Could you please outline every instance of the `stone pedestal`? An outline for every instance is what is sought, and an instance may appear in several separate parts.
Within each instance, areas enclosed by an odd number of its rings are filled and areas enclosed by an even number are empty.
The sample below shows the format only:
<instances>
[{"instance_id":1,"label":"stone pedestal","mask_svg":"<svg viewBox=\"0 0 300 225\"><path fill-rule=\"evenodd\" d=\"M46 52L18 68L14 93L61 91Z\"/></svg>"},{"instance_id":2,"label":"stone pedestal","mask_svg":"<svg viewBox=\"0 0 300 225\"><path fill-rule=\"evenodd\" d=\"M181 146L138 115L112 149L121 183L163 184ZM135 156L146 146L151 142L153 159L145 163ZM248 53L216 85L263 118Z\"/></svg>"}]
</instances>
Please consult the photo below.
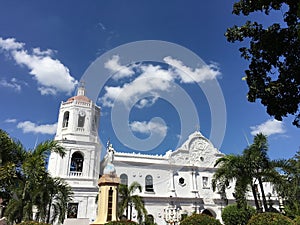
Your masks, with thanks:
<instances>
[{"instance_id":1,"label":"stone pedestal","mask_svg":"<svg viewBox=\"0 0 300 225\"><path fill-rule=\"evenodd\" d=\"M96 220L91 224L95 225L102 225L110 221L116 221L118 220L117 213L118 191L118 186L120 182L120 178L114 173L110 173L112 174L104 174L99 180L98 184L99 188L98 201L98 212Z\"/></svg>"}]
</instances>

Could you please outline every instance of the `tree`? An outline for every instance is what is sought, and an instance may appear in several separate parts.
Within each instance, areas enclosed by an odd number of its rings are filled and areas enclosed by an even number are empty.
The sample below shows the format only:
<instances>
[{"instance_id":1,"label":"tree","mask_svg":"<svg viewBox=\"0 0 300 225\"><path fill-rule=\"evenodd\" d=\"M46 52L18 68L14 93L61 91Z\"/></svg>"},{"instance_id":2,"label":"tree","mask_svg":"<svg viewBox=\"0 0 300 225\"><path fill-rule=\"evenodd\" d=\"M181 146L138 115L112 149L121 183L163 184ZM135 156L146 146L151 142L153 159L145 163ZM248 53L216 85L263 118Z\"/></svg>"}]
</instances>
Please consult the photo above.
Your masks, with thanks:
<instances>
[{"instance_id":1,"label":"tree","mask_svg":"<svg viewBox=\"0 0 300 225\"><path fill-rule=\"evenodd\" d=\"M293 158L286 160L278 160L280 161L276 163L279 164L281 168L282 176L281 182L277 182L275 187L277 192L284 200L284 210L287 216L291 217L300 216L300 152L297 152L295 156Z\"/></svg>"},{"instance_id":2,"label":"tree","mask_svg":"<svg viewBox=\"0 0 300 225\"><path fill-rule=\"evenodd\" d=\"M254 138L254 142L249 147L244 150L243 154L245 158L249 163L249 171L251 172L251 176L258 181L262 196L263 204L264 209L267 211L268 207L264 190L263 183L263 177L270 176L269 171L272 171L272 168L270 166L269 159L267 155L268 146L267 141L267 137L259 132Z\"/></svg>"},{"instance_id":3,"label":"tree","mask_svg":"<svg viewBox=\"0 0 300 225\"><path fill-rule=\"evenodd\" d=\"M129 186L122 184L119 185L119 194L120 198L119 207L119 216L123 215L123 214L126 209L126 217L128 220L128 215L130 220L132 219L132 209L133 205L138 214L137 216L140 221L143 217L143 215L146 219L147 215L147 212L144 206L144 204L141 196L133 194L138 190L140 192L142 191L142 187L138 182L134 182ZM130 215L128 212L130 209Z\"/></svg>"},{"instance_id":4,"label":"tree","mask_svg":"<svg viewBox=\"0 0 300 225\"><path fill-rule=\"evenodd\" d=\"M217 187L224 192L228 186L229 187L232 182L235 182L235 191L234 196L236 199L238 208L243 208L247 206L247 201L245 196L249 186L253 187L251 191L254 191L253 196L256 198L256 195L254 187L253 178L249 172L247 167L248 163L243 156L239 155L226 155L216 161L215 166L219 166L213 176L212 184L214 192ZM256 206L258 209L259 207L256 199Z\"/></svg>"},{"instance_id":5,"label":"tree","mask_svg":"<svg viewBox=\"0 0 300 225\"><path fill-rule=\"evenodd\" d=\"M34 201L37 208L36 220L40 220L47 223L52 223L57 220L59 223L63 223L66 215L68 203L72 200L71 196L73 195L71 188L63 179L59 178L53 178L49 175L44 178L44 182L39 189L40 189L35 197Z\"/></svg>"},{"instance_id":6,"label":"tree","mask_svg":"<svg viewBox=\"0 0 300 225\"><path fill-rule=\"evenodd\" d=\"M268 212L266 213L260 213L256 215L253 216L249 221L247 225L294 225L294 222L289 218L279 213L272 213Z\"/></svg>"},{"instance_id":7,"label":"tree","mask_svg":"<svg viewBox=\"0 0 300 225\"><path fill-rule=\"evenodd\" d=\"M232 204L225 207L222 212L222 219L224 224L227 225L246 225L251 217L256 213L256 210L252 206L248 206L248 204L246 208L238 208L236 204Z\"/></svg>"},{"instance_id":8,"label":"tree","mask_svg":"<svg viewBox=\"0 0 300 225\"><path fill-rule=\"evenodd\" d=\"M262 211L262 210L257 197L258 189L255 184L258 183L261 191L264 209L268 212L268 205L263 186L263 182L268 182L277 183L281 182L282 177L276 170L277 165L274 162L270 161L267 155L268 145L266 136L260 133L254 137L254 142L243 151L242 155L227 155L217 160L215 166L219 166L213 178L212 184L214 190L218 187L225 192L226 187L230 185L230 182L235 181L235 196L238 208L245 207L247 206L245 195L248 190L248 187L251 187L254 200L257 211Z\"/></svg>"},{"instance_id":9,"label":"tree","mask_svg":"<svg viewBox=\"0 0 300 225\"><path fill-rule=\"evenodd\" d=\"M64 156L65 152L64 148L54 141L46 141L38 145L35 149L26 151L20 143L10 138L6 132L0 130L0 148L1 152L0 157L0 179L1 197L4 198L7 204L5 214L10 222L14 223L18 223L22 221L28 221L33 220L33 206L37 207L39 220L48 221L50 220L49 212L50 208L54 209L54 215L57 212L56 218L58 218L59 222L63 221L67 206L67 202L70 201L71 195L70 187L60 179L50 177L46 170L46 159L52 151ZM44 185L49 185L50 182L52 185L52 189ZM60 206L59 210L55 211L55 206ZM45 210L44 205L51 205Z\"/></svg>"},{"instance_id":10,"label":"tree","mask_svg":"<svg viewBox=\"0 0 300 225\"><path fill-rule=\"evenodd\" d=\"M234 26L227 29L225 36L229 42L243 41L250 38L249 47L243 47L239 49L243 58L250 61L249 67L245 72L245 78L249 87L248 96L248 101L253 102L261 98L261 103L265 106L269 115L274 116L276 120L281 120L289 114L295 115L294 125L300 128L300 114L299 110L300 98L300 57L300 0L278 0L274 1L268 0L251 1L245 0L241 0L233 4L233 14L239 15L242 14L246 16L254 12L260 11L268 15L273 11L280 10L283 12L283 22L279 21L266 28L261 23L248 21L242 26Z\"/></svg>"}]
</instances>

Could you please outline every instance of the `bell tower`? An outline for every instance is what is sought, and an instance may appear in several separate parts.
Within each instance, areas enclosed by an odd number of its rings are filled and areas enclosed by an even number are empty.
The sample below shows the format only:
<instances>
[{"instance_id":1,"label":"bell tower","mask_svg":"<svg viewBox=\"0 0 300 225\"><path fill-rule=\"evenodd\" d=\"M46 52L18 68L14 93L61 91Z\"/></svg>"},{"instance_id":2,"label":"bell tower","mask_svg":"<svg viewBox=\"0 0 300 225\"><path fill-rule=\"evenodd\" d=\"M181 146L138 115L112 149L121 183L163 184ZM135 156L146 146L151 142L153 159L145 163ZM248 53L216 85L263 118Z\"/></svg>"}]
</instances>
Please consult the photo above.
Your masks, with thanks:
<instances>
[{"instance_id":1,"label":"bell tower","mask_svg":"<svg viewBox=\"0 0 300 225\"><path fill-rule=\"evenodd\" d=\"M97 186L100 170L100 165L101 147L98 133L100 114L100 108L91 100L86 96L86 92L83 81L81 82L77 90L77 95L70 98L66 101L61 103L59 111L56 136L55 139L62 146L66 149L66 154L63 158L55 153L51 153L49 160L48 170L53 177L60 177L67 181L72 188L74 193L73 201L74 201L72 210L77 212L73 215L76 218L85 218L90 219L95 218L95 214L92 208L96 207L95 200L98 190ZM88 205L89 210L86 209Z\"/></svg>"}]
</instances>

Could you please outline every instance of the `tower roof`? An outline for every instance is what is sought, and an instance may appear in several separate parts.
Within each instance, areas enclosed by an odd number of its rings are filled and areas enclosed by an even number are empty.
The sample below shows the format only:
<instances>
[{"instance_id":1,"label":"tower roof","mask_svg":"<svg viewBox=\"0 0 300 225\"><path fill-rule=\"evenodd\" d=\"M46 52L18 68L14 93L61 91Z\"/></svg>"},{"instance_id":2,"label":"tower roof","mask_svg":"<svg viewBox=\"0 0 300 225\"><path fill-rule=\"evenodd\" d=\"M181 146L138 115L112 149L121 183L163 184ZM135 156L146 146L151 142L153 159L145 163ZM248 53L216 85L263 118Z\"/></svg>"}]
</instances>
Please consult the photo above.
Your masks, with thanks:
<instances>
[{"instance_id":1,"label":"tower roof","mask_svg":"<svg viewBox=\"0 0 300 225\"><path fill-rule=\"evenodd\" d=\"M85 89L84 83L85 82L81 81L78 87L77 91L77 95L72 97L67 100L67 102L73 102L75 100L85 102L91 102L91 100L86 96L85 95L86 90Z\"/></svg>"}]
</instances>

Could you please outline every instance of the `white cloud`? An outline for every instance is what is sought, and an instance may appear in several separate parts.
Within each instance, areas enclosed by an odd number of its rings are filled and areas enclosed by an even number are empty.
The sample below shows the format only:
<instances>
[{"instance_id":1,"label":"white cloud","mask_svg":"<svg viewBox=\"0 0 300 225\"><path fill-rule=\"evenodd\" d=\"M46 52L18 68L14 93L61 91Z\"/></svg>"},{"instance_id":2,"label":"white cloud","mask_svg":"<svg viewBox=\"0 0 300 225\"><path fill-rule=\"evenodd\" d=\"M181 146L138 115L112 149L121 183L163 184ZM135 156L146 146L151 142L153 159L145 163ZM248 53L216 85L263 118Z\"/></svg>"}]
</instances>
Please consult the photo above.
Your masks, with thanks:
<instances>
[{"instance_id":1,"label":"white cloud","mask_svg":"<svg viewBox=\"0 0 300 225\"><path fill-rule=\"evenodd\" d=\"M0 38L0 49L7 50L5 51L14 50L21 49L23 48L25 44L20 42L16 42L15 38L11 38L3 39L1 36Z\"/></svg>"},{"instance_id":2,"label":"white cloud","mask_svg":"<svg viewBox=\"0 0 300 225\"><path fill-rule=\"evenodd\" d=\"M9 81L8 81L4 79L0 80L0 85L1 87L10 88L14 90L15 91L20 92L21 90L21 86L17 79L15 78L13 78Z\"/></svg>"},{"instance_id":3,"label":"white cloud","mask_svg":"<svg viewBox=\"0 0 300 225\"><path fill-rule=\"evenodd\" d=\"M153 106L152 105L157 101L158 97L159 96L151 96L153 97L144 98L139 101L138 102L136 105L136 107L141 109L141 108Z\"/></svg>"},{"instance_id":4,"label":"white cloud","mask_svg":"<svg viewBox=\"0 0 300 225\"><path fill-rule=\"evenodd\" d=\"M164 58L164 61L170 65L173 66L175 71L178 76L179 80L184 83L203 82L214 79L221 74L217 65L213 64L205 65L207 64L205 64L200 67L196 68L192 68L185 65L184 65L182 61L175 59L170 56Z\"/></svg>"},{"instance_id":5,"label":"white cloud","mask_svg":"<svg viewBox=\"0 0 300 225\"><path fill-rule=\"evenodd\" d=\"M16 123L18 121L15 119L9 118L4 121L6 123Z\"/></svg>"},{"instance_id":6,"label":"white cloud","mask_svg":"<svg viewBox=\"0 0 300 225\"><path fill-rule=\"evenodd\" d=\"M169 64L173 68L165 69L160 66L155 66L151 64L144 65L146 64L133 65L128 67L121 65L119 59L121 58L117 55L115 55L105 63L105 67L114 72L113 79L127 78L135 75L134 69L140 73L139 75L121 86L106 86L104 96L100 100L103 106L112 107L116 99L128 106L135 104L136 107L141 108L153 105L156 101L162 92L170 91L177 79L178 80L183 83L203 82L214 79L221 74L218 67L215 64L205 65L194 69L186 66L180 61L169 56L164 58L164 61ZM153 96L151 97L145 97L146 96Z\"/></svg>"},{"instance_id":7,"label":"white cloud","mask_svg":"<svg viewBox=\"0 0 300 225\"><path fill-rule=\"evenodd\" d=\"M44 50L44 51L39 48L33 48L33 54L41 56L49 56L53 55L54 51L50 49Z\"/></svg>"},{"instance_id":8,"label":"white cloud","mask_svg":"<svg viewBox=\"0 0 300 225\"><path fill-rule=\"evenodd\" d=\"M71 75L68 68L62 64L59 60L53 58L52 55L54 51L50 49L43 51L39 48L34 48L30 54L25 48L24 50L24 43L16 42L14 38L2 39L0 36L0 49L5 50L10 54L18 65L25 66L31 71L29 72L39 84L39 91L43 94L49 94L54 95L58 92L65 92L69 94L73 91L77 82Z\"/></svg>"},{"instance_id":9,"label":"white cloud","mask_svg":"<svg viewBox=\"0 0 300 225\"><path fill-rule=\"evenodd\" d=\"M111 59L106 62L105 61L104 67L108 69L115 74L111 77L116 80L128 77L130 77L135 74L132 67L128 67L120 64L120 59L119 55L113 55Z\"/></svg>"},{"instance_id":10,"label":"white cloud","mask_svg":"<svg viewBox=\"0 0 300 225\"><path fill-rule=\"evenodd\" d=\"M282 134L286 132L285 127L284 129L284 124L282 121L274 120L276 119L271 119L259 125L253 126L250 127L251 131L252 129L251 134L254 135L255 135L259 133L263 133L265 135L269 136L273 134Z\"/></svg>"},{"instance_id":11,"label":"white cloud","mask_svg":"<svg viewBox=\"0 0 300 225\"><path fill-rule=\"evenodd\" d=\"M144 65L140 67L142 72L141 75L134 79L132 82L124 84L123 86L112 87L106 86L105 88L106 94L100 99L103 105L104 106L113 107L113 102L117 99L122 102L126 105L130 105L135 103L139 100L141 96L146 94L150 96L158 96L153 98L152 105L159 95L158 93L161 91L168 91L172 86L173 78L172 71L163 69L159 66L148 65L146 66Z\"/></svg>"},{"instance_id":12,"label":"white cloud","mask_svg":"<svg viewBox=\"0 0 300 225\"><path fill-rule=\"evenodd\" d=\"M143 134L148 134L148 135L152 132L154 132L162 136L165 136L167 131L167 126L163 124L155 122L149 121L150 122L144 121L134 121L129 125L132 131L137 132Z\"/></svg>"},{"instance_id":13,"label":"white cloud","mask_svg":"<svg viewBox=\"0 0 300 225\"><path fill-rule=\"evenodd\" d=\"M19 122L17 126L17 128L22 129L23 132L26 133L33 133L50 134L55 134L56 132L57 127L57 123L53 124L49 124L39 125L36 124L31 122L32 121L25 121L23 122Z\"/></svg>"}]
</instances>

